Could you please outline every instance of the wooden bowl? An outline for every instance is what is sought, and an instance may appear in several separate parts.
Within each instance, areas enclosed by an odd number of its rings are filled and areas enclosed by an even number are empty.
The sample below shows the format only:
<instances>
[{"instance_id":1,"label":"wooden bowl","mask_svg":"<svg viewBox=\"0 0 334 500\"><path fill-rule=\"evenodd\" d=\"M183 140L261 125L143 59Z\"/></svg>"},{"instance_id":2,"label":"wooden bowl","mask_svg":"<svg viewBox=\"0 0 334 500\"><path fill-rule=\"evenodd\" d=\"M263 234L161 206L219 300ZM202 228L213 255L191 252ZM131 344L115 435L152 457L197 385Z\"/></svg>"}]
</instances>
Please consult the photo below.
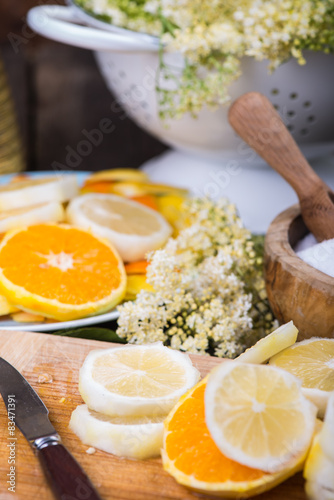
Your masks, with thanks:
<instances>
[{"instance_id":1,"label":"wooden bowl","mask_svg":"<svg viewBox=\"0 0 334 500\"><path fill-rule=\"evenodd\" d=\"M271 224L268 230L265 241L265 275L267 292L270 304L274 314L282 324L292 320L299 330L299 340L315 336L319 337L334 337L334 278L329 276L307 264L297 256L292 248L309 232L304 223L301 216L299 205L294 205L277 216Z\"/></svg>"}]
</instances>

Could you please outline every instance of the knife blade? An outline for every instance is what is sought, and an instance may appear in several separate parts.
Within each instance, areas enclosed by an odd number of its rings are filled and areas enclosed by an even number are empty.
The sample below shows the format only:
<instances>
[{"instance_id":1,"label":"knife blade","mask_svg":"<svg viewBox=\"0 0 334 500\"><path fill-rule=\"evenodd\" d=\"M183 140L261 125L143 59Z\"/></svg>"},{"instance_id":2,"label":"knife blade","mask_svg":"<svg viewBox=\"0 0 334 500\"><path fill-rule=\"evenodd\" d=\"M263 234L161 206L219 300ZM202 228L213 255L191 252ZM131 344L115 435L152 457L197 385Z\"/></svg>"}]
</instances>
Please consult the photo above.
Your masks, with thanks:
<instances>
[{"instance_id":1,"label":"knife blade","mask_svg":"<svg viewBox=\"0 0 334 500\"><path fill-rule=\"evenodd\" d=\"M25 378L7 361L0 357L0 392L4 400L8 414L33 448L39 459L55 496L61 500L102 500L84 471L68 451L61 443L61 438L51 423L48 417L48 410L38 395ZM14 403L15 410L13 410L13 399Z\"/></svg>"}]
</instances>

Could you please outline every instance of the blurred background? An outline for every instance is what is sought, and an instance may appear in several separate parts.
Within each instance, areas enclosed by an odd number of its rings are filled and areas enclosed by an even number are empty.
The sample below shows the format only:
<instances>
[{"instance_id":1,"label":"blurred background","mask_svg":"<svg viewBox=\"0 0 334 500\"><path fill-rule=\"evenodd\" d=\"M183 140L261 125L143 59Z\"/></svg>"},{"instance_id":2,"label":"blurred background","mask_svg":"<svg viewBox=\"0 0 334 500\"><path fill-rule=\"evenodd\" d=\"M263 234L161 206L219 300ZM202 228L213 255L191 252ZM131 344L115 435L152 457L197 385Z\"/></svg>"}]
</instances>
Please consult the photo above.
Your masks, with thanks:
<instances>
[{"instance_id":1,"label":"blurred background","mask_svg":"<svg viewBox=\"0 0 334 500\"><path fill-rule=\"evenodd\" d=\"M139 128L130 120L107 88L97 68L92 52L51 41L34 34L26 24L26 14L31 7L44 3L53 3L62 4L61 0L45 2L38 0L1 0L0 5L0 145L1 173L23 169L33 171L53 169L54 162L64 165L67 154L84 138L82 131L98 127L101 117L111 119L115 127L113 134L104 136L102 143L93 149L92 153L75 162L75 170L96 170L120 167L136 167L165 150L166 146ZM8 134L13 135L8 142Z\"/></svg>"}]
</instances>

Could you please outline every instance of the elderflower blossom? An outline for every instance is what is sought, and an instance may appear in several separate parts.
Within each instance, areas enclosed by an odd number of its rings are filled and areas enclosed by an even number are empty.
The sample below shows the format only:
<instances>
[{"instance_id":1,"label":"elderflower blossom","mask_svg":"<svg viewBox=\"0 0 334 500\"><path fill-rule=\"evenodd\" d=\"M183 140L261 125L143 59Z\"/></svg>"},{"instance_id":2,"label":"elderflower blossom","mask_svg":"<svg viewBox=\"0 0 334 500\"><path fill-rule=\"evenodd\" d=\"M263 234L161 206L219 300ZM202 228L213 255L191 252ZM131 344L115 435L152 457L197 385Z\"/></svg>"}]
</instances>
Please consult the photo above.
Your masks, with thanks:
<instances>
[{"instance_id":1,"label":"elderflower blossom","mask_svg":"<svg viewBox=\"0 0 334 500\"><path fill-rule=\"evenodd\" d=\"M142 290L134 302L127 302L119 306L118 335L131 343L147 343L161 341L173 348L192 353L210 353L219 356L235 357L255 341L269 332L274 325L266 297L261 269L262 259L256 250L250 234L243 226L234 206L224 199L214 202L207 199L194 198L187 201L184 208L186 224L177 237L169 239L164 248L149 254L150 265L147 270L147 281L153 287L154 292Z\"/></svg>"},{"instance_id":2,"label":"elderflower blossom","mask_svg":"<svg viewBox=\"0 0 334 500\"><path fill-rule=\"evenodd\" d=\"M75 0L92 14L104 20L129 29L158 36L167 51L183 53L185 64L183 69L175 73L175 68L169 66L162 53L160 59L159 91L161 115L166 116L179 117L188 112L196 115L204 105L214 108L229 101L228 87L241 73L240 63L243 56L250 56L259 61L267 59L272 70L291 57L296 58L301 65L305 63L303 50L308 49L333 53L334 45L334 0L142 0L138 2L131 0ZM170 88L170 81L175 82L175 88Z\"/></svg>"}]
</instances>

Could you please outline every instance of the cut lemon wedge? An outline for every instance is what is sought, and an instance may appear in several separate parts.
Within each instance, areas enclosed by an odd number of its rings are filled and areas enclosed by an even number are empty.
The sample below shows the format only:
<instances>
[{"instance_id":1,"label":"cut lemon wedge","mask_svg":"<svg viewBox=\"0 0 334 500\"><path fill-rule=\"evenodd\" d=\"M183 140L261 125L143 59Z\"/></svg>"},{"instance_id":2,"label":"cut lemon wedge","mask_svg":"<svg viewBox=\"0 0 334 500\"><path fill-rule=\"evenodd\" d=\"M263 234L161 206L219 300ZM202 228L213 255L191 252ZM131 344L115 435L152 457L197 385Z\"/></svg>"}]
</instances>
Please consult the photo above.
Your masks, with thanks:
<instances>
[{"instance_id":1,"label":"cut lemon wedge","mask_svg":"<svg viewBox=\"0 0 334 500\"><path fill-rule=\"evenodd\" d=\"M154 416L168 413L180 396L196 383L199 378L199 371L193 366L189 357L181 352L170 349L159 344L136 346L126 346L103 350L94 350L89 353L80 370L79 385L79 390L83 399L90 409L112 416Z\"/></svg>"},{"instance_id":2,"label":"cut lemon wedge","mask_svg":"<svg viewBox=\"0 0 334 500\"><path fill-rule=\"evenodd\" d=\"M334 339L320 338L312 338L297 343L274 356L270 360L270 364L280 367L296 376L302 381L303 391L306 396L319 408L319 416L323 417L325 412L330 392L334 390Z\"/></svg>"},{"instance_id":3,"label":"cut lemon wedge","mask_svg":"<svg viewBox=\"0 0 334 500\"><path fill-rule=\"evenodd\" d=\"M79 190L76 175L63 175L59 176L29 179L0 186L0 210L5 211L33 205L55 201L61 203L67 201L77 195Z\"/></svg>"},{"instance_id":4,"label":"cut lemon wedge","mask_svg":"<svg viewBox=\"0 0 334 500\"><path fill-rule=\"evenodd\" d=\"M249 363L261 364L268 361L271 357L280 352L284 349L292 345L296 342L298 334L298 330L294 325L292 321L281 326L265 337L261 339L254 345L239 356L234 360Z\"/></svg>"},{"instance_id":5,"label":"cut lemon wedge","mask_svg":"<svg viewBox=\"0 0 334 500\"><path fill-rule=\"evenodd\" d=\"M89 193L76 198L71 201L67 209L67 216L69 221L78 226L90 229L98 236L106 238L114 244L125 263L144 259L148 252L161 247L172 233L172 229L161 214L139 203L115 195L96 193Z\"/></svg>"},{"instance_id":6,"label":"cut lemon wedge","mask_svg":"<svg viewBox=\"0 0 334 500\"><path fill-rule=\"evenodd\" d=\"M143 459L160 456L160 450L162 446L163 430L163 420L167 416L163 415L149 418L145 416L137 417L115 417L107 416L89 409L86 405L80 405L73 411L69 425L70 429L80 438L83 443L111 454L128 458Z\"/></svg>"},{"instance_id":7,"label":"cut lemon wedge","mask_svg":"<svg viewBox=\"0 0 334 500\"><path fill-rule=\"evenodd\" d=\"M4 233L10 230L35 224L45 222L60 222L64 220L65 212L61 203L57 202L44 203L46 204L33 205L26 207L0 212L0 233Z\"/></svg>"},{"instance_id":8,"label":"cut lemon wedge","mask_svg":"<svg viewBox=\"0 0 334 500\"><path fill-rule=\"evenodd\" d=\"M209 430L214 441L223 454L241 464L269 472L274 472L285 469L296 457L305 452L310 445L315 425L316 409L302 394L300 381L295 377L287 372L278 368L266 365L248 364L233 361L224 363L212 371L209 377L205 395L206 421Z\"/></svg>"}]
</instances>

